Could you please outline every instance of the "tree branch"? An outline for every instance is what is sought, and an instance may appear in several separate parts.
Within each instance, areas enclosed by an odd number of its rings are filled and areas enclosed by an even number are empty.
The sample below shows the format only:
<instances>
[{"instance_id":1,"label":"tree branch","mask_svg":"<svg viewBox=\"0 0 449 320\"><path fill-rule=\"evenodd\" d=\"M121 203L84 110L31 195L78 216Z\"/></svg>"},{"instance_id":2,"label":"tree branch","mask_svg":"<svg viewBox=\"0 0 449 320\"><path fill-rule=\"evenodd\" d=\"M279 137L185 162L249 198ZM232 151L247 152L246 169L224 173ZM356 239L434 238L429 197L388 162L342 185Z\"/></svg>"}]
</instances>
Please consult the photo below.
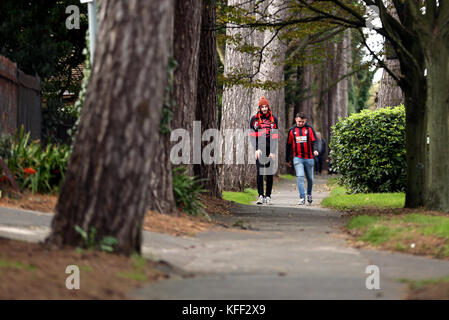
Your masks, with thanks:
<instances>
[{"instance_id":1,"label":"tree branch","mask_svg":"<svg viewBox=\"0 0 449 320\"><path fill-rule=\"evenodd\" d=\"M385 64L369 47L366 41L365 35L364 35L362 30L358 29L360 30L358 30L361 35L362 39L362 41L365 46L369 51L370 53L388 73L395 81L399 83L400 81L400 80L393 72L393 71L388 68Z\"/></svg>"}]
</instances>

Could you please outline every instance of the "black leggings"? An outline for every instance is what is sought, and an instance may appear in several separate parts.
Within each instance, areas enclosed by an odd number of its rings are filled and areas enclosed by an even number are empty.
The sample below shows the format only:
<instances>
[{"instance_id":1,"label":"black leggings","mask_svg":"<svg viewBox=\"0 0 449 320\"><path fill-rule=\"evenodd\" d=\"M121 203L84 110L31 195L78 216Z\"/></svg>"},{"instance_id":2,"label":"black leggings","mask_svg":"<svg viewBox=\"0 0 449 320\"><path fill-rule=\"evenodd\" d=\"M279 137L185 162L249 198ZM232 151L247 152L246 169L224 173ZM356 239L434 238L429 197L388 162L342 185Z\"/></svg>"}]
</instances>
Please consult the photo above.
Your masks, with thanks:
<instances>
[{"instance_id":1,"label":"black leggings","mask_svg":"<svg viewBox=\"0 0 449 320\"><path fill-rule=\"evenodd\" d=\"M273 184L273 175L262 175L260 171L261 168L268 167L270 163L262 164L257 160L256 159L257 173L257 184L258 192L259 196L263 195L267 197L271 197L272 188ZM267 185L266 190L266 195L264 192L264 176L266 176Z\"/></svg>"}]
</instances>

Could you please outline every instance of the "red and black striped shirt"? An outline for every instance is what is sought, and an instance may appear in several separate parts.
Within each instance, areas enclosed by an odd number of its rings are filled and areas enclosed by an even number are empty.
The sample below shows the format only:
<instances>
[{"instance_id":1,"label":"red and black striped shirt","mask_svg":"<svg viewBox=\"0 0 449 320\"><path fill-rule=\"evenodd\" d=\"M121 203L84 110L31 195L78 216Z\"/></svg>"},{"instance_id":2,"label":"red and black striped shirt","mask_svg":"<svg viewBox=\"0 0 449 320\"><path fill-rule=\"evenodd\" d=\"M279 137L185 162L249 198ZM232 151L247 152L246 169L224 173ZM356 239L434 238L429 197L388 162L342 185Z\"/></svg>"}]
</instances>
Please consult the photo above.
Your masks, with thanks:
<instances>
[{"instance_id":1,"label":"red and black striped shirt","mask_svg":"<svg viewBox=\"0 0 449 320\"><path fill-rule=\"evenodd\" d=\"M251 118L250 123L250 140L252 144L256 150L261 148L260 144L265 147L267 152L277 153L279 135L278 132L278 119L270 113L269 114L258 117L259 114Z\"/></svg>"},{"instance_id":2,"label":"red and black striped shirt","mask_svg":"<svg viewBox=\"0 0 449 320\"><path fill-rule=\"evenodd\" d=\"M313 152L316 151L315 144L316 139L316 135L313 128L306 124L302 127L299 127L296 125L291 128L288 133L288 137L286 147L286 162L289 162L293 153L293 157L297 157L307 159L313 159Z\"/></svg>"}]
</instances>

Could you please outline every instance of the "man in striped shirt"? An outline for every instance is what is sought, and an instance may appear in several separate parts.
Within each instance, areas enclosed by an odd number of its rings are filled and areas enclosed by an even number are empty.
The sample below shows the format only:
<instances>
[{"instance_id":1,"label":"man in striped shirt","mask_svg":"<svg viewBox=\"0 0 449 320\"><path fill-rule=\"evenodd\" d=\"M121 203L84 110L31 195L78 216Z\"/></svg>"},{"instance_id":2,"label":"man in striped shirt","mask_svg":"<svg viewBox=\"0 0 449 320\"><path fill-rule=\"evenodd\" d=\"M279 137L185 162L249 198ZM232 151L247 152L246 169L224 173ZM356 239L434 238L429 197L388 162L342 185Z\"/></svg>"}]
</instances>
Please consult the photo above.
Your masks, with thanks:
<instances>
[{"instance_id":1,"label":"man in striped shirt","mask_svg":"<svg viewBox=\"0 0 449 320\"><path fill-rule=\"evenodd\" d=\"M315 143L317 139L314 129L306 123L307 119L304 113L298 113L295 117L296 124L290 129L287 136L286 155L286 165L291 167L291 158L293 154L293 164L296 172L298 189L300 198L299 205L304 205L306 199L304 177L305 176L307 180L307 201L310 206L312 202L312 190L314 178L313 176L314 170L314 155L318 157L318 152L316 149Z\"/></svg>"}]
</instances>

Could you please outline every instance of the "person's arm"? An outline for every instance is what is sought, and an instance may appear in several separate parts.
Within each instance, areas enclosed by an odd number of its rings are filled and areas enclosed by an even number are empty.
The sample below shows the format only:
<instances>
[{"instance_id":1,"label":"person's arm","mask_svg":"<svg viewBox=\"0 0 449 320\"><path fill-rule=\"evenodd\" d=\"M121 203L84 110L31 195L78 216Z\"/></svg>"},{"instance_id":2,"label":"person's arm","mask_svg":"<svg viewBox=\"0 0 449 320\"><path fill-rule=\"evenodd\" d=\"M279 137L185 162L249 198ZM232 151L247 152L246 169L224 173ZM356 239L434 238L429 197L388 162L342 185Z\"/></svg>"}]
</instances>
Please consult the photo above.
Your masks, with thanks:
<instances>
[{"instance_id":1,"label":"person's arm","mask_svg":"<svg viewBox=\"0 0 449 320\"><path fill-rule=\"evenodd\" d=\"M291 147L293 142L292 140L293 138L292 130L291 128L288 132L287 136L286 151L286 155L285 162L288 163L291 161L292 154L293 148Z\"/></svg>"},{"instance_id":2,"label":"person's arm","mask_svg":"<svg viewBox=\"0 0 449 320\"><path fill-rule=\"evenodd\" d=\"M317 147L317 140L315 132L312 126L309 127L310 130L309 137L311 140L312 144L312 148L314 155L316 155L318 154Z\"/></svg>"},{"instance_id":3,"label":"person's arm","mask_svg":"<svg viewBox=\"0 0 449 320\"><path fill-rule=\"evenodd\" d=\"M257 119L253 115L250 121L250 134L249 132L250 137L250 141L253 147L257 150L257 142L258 132L259 131L255 130L254 125L256 121L254 120Z\"/></svg>"},{"instance_id":4,"label":"person's arm","mask_svg":"<svg viewBox=\"0 0 449 320\"><path fill-rule=\"evenodd\" d=\"M278 152L279 131L278 122L276 117L274 117L275 127L277 128L274 130L270 130L272 131L270 135L270 152L274 154L277 154Z\"/></svg>"}]
</instances>

